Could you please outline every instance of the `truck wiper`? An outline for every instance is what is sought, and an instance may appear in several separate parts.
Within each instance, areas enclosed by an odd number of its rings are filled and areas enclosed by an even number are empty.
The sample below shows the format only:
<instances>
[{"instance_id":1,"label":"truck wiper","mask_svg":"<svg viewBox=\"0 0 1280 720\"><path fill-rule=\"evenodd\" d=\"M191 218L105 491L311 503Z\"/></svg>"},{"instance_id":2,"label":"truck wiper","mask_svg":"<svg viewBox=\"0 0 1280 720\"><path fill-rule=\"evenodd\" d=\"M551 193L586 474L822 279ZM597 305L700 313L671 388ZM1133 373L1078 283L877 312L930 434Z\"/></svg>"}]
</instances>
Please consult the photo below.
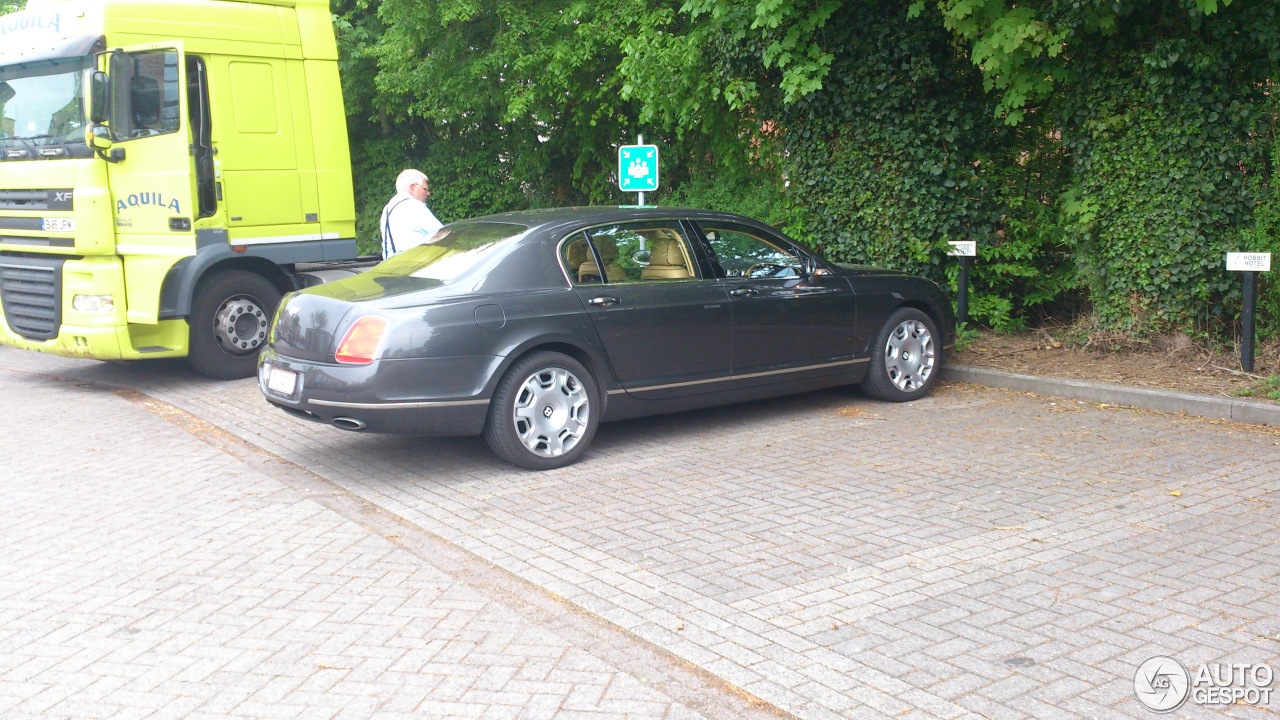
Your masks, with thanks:
<instances>
[{"instance_id":1,"label":"truck wiper","mask_svg":"<svg viewBox=\"0 0 1280 720\"><path fill-rule=\"evenodd\" d=\"M3 158L16 157L30 157L36 155L36 144L27 138L16 136L9 136L4 139L6 148L20 148L15 151L11 150L2 154Z\"/></svg>"},{"instance_id":2,"label":"truck wiper","mask_svg":"<svg viewBox=\"0 0 1280 720\"><path fill-rule=\"evenodd\" d=\"M70 156L71 152L70 149L60 137L52 134L40 134L42 135L24 136L15 136L12 138L27 143L30 147L33 154L38 155L37 145L36 140L45 140L44 146L55 145L61 149L65 155Z\"/></svg>"}]
</instances>

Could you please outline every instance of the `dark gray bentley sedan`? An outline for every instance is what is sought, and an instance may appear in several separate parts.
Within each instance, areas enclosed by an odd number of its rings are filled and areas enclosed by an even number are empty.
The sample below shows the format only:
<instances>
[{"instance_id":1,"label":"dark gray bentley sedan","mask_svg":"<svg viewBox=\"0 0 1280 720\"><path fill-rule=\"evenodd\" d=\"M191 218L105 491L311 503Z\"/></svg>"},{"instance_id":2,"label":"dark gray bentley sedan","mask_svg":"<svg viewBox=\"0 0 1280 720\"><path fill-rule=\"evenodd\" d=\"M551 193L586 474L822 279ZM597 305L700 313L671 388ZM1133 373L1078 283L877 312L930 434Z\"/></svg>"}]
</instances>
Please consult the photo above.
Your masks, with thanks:
<instances>
[{"instance_id":1,"label":"dark gray bentley sedan","mask_svg":"<svg viewBox=\"0 0 1280 720\"><path fill-rule=\"evenodd\" d=\"M573 463L588 449L599 422L858 383L869 396L896 402L924 397L934 383L955 332L950 300L928 280L881 269L829 263L767 225L741 216L700 210L596 207L540 210L471 219L446 225L428 244L404 252L359 275L290 294L282 300L258 372L265 399L291 414L353 431L430 435L483 435L498 456L525 468L548 469Z\"/></svg>"}]
</instances>

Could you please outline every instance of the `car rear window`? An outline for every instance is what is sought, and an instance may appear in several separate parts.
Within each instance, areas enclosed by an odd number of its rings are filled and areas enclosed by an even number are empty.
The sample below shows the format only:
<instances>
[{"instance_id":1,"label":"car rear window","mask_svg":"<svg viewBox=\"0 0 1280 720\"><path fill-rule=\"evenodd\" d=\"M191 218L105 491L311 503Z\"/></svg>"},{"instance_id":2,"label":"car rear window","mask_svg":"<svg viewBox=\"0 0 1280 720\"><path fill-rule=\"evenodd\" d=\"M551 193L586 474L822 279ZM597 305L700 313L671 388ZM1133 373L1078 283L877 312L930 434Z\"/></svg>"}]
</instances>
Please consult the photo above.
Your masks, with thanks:
<instances>
[{"instance_id":1,"label":"car rear window","mask_svg":"<svg viewBox=\"0 0 1280 720\"><path fill-rule=\"evenodd\" d=\"M436 233L428 243L406 250L379 264L376 268L377 272L388 275L398 275L437 281L446 284L482 266L499 255L499 250L508 243L516 240L528 230L528 226L512 223L490 222L470 222L447 225Z\"/></svg>"}]
</instances>

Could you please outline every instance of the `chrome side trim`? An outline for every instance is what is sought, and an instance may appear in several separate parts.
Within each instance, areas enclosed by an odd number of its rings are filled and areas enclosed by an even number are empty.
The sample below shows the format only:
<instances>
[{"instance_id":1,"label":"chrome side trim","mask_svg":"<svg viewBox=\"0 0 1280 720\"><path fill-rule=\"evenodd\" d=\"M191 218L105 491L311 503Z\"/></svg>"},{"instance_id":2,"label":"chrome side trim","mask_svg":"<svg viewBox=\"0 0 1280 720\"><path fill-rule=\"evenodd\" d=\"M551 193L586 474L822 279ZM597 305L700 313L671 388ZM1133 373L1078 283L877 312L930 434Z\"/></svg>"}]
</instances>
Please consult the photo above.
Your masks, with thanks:
<instances>
[{"instance_id":1,"label":"chrome side trim","mask_svg":"<svg viewBox=\"0 0 1280 720\"><path fill-rule=\"evenodd\" d=\"M626 389L625 392L643 392L705 384L718 383L753 378L788 374L834 367L855 365L869 362L870 358L859 358L850 360L771 371L760 372L742 375L733 375L716 378Z\"/></svg>"},{"instance_id":2,"label":"chrome side trim","mask_svg":"<svg viewBox=\"0 0 1280 720\"><path fill-rule=\"evenodd\" d=\"M328 407L360 409L407 409L488 405L490 400L446 401L393 402L381 403L356 403L320 400L310 400L310 404Z\"/></svg>"},{"instance_id":3,"label":"chrome side trim","mask_svg":"<svg viewBox=\"0 0 1280 720\"><path fill-rule=\"evenodd\" d=\"M632 392L643 392L761 377L790 374L812 370L853 365L869 362L869 358L859 358L850 360L741 375L733 375L710 379L667 384L628 389L607 390L607 395L614 395ZM392 403L354 403L319 400L310 400L311 404L328 407L359 409L407 409L485 405L490 404L490 400L445 401L429 401Z\"/></svg>"}]
</instances>

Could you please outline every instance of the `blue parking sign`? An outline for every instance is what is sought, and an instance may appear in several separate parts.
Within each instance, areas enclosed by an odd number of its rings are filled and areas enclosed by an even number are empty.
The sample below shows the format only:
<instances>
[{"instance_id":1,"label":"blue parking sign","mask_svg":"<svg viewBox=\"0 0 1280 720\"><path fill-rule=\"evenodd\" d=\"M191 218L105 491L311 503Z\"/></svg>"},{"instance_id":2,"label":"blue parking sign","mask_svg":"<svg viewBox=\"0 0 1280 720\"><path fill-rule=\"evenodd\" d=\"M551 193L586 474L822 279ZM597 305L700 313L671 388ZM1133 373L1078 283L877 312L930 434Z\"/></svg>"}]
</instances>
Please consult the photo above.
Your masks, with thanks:
<instances>
[{"instance_id":1,"label":"blue parking sign","mask_svg":"<svg viewBox=\"0 0 1280 720\"><path fill-rule=\"evenodd\" d=\"M658 155L658 147L654 145L625 145L619 147L618 183L620 190L628 192L652 192L659 188Z\"/></svg>"}]
</instances>

